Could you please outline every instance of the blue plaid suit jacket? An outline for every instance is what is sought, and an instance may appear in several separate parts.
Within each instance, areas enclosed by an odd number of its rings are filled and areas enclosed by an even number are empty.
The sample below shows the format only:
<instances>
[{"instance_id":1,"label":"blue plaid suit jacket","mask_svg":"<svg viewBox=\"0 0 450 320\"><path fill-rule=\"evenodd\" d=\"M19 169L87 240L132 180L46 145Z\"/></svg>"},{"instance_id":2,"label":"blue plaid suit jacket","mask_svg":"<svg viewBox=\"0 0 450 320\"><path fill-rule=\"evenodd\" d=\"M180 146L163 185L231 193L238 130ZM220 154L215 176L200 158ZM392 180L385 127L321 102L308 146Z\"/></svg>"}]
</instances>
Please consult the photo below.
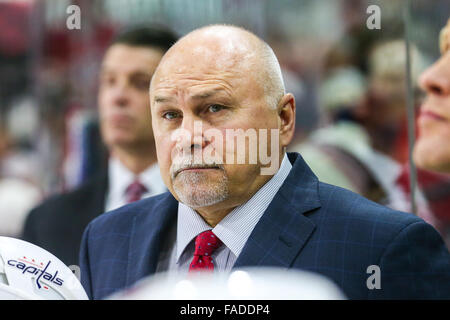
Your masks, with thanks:
<instances>
[{"instance_id":1,"label":"blue plaid suit jacket","mask_svg":"<svg viewBox=\"0 0 450 320\"><path fill-rule=\"evenodd\" d=\"M345 189L319 182L299 154L289 152L288 157L294 167L270 205L254 229L233 268L248 266L270 266L301 269L319 273L334 281L350 299L450 299L450 255L440 236L433 227L411 214L394 211L366 199ZM101 299L112 293L130 286L140 279L154 273L158 262L160 248L165 241L169 228L176 225L178 203L169 192L130 204L100 216L90 223L84 232L80 255L81 281L91 299ZM372 265L379 266L381 274L381 289L368 289L367 279L373 274L366 269Z\"/></svg>"}]
</instances>

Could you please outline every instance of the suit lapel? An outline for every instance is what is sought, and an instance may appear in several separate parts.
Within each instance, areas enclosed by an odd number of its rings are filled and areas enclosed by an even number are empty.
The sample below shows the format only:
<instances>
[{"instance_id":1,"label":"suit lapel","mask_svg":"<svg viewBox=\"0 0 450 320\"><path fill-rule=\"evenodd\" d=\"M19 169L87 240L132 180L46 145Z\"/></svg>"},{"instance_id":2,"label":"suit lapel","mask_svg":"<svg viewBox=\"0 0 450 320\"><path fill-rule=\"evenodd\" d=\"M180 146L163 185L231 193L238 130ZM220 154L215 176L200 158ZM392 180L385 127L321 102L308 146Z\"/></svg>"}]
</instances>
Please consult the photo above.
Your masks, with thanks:
<instances>
[{"instance_id":1,"label":"suit lapel","mask_svg":"<svg viewBox=\"0 0 450 320\"><path fill-rule=\"evenodd\" d=\"M96 186L95 192L94 193L91 213L91 217L92 219L96 217L105 211L106 194L108 189L108 176L107 172L104 172L99 179L99 183Z\"/></svg>"},{"instance_id":2,"label":"suit lapel","mask_svg":"<svg viewBox=\"0 0 450 320\"><path fill-rule=\"evenodd\" d=\"M78 219L80 222L81 234L85 227L95 218L101 214L105 211L105 200L107 191L108 183L108 176L106 171L103 172L97 177L92 181L89 187L87 200L82 205L83 209L78 215Z\"/></svg>"},{"instance_id":3,"label":"suit lapel","mask_svg":"<svg viewBox=\"0 0 450 320\"><path fill-rule=\"evenodd\" d=\"M130 285L134 283L138 280L155 272L159 257L161 247L165 240L170 228L176 225L178 203L168 191L156 201L146 201L146 199L140 201L154 204L150 208L147 206L142 206L142 211L135 215L132 226L128 260L127 277L126 284Z\"/></svg>"},{"instance_id":4,"label":"suit lapel","mask_svg":"<svg viewBox=\"0 0 450 320\"><path fill-rule=\"evenodd\" d=\"M267 266L290 267L296 257L309 239L315 228L314 223L304 214L320 207L320 203L318 195L318 180L303 160L298 154L288 154L293 167L290 173L266 211L255 227L235 264L234 268L249 266ZM160 250L170 229L176 222L178 203L168 191L156 202L152 201L152 207L140 206L143 211L135 215L130 233L130 243L126 283L130 285L144 277L155 272L159 257Z\"/></svg>"},{"instance_id":5,"label":"suit lapel","mask_svg":"<svg viewBox=\"0 0 450 320\"><path fill-rule=\"evenodd\" d=\"M293 164L293 168L278 192L262 217L255 227L234 266L234 268L249 266L273 266L289 268L315 229L315 224L308 218L304 214L309 211L316 209L320 207L320 203L318 195L318 180L303 160L298 154L290 153L288 158Z\"/></svg>"}]
</instances>

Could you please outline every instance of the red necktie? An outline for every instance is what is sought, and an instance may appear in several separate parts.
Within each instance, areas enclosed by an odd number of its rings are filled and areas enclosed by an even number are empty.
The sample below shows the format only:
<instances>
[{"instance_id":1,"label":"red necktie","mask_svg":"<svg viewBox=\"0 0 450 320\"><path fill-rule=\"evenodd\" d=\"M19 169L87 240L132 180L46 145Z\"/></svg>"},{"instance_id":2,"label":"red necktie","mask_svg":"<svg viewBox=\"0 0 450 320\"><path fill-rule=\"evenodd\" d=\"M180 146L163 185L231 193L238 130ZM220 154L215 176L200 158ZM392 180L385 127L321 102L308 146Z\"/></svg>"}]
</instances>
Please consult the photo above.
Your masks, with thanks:
<instances>
[{"instance_id":1,"label":"red necktie","mask_svg":"<svg viewBox=\"0 0 450 320\"><path fill-rule=\"evenodd\" d=\"M126 190L126 199L127 203L130 203L141 199L142 195L147 191L147 188L137 180L136 180L131 184L130 184Z\"/></svg>"},{"instance_id":2,"label":"red necktie","mask_svg":"<svg viewBox=\"0 0 450 320\"><path fill-rule=\"evenodd\" d=\"M211 230L202 233L198 235L195 241L195 248L194 257L189 267L189 272L202 271L213 271L214 267L211 256L216 249L222 245L221 240L217 238Z\"/></svg>"}]
</instances>

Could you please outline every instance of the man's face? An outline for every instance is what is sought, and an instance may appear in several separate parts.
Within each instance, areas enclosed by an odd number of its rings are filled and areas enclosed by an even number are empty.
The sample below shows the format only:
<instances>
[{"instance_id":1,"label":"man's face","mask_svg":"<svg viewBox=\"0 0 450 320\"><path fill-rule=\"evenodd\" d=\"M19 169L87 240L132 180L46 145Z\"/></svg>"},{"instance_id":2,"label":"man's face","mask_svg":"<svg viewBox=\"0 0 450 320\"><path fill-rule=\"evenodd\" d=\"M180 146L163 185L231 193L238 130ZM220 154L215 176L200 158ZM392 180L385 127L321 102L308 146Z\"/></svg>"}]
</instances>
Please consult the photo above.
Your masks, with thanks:
<instances>
[{"instance_id":1,"label":"man's face","mask_svg":"<svg viewBox=\"0 0 450 320\"><path fill-rule=\"evenodd\" d=\"M420 84L427 94L426 98L421 108L420 116L418 121L419 131L419 137L414 152L414 159L419 167L426 169L450 173L450 50L443 54L441 58L422 74L420 80Z\"/></svg>"},{"instance_id":2,"label":"man's face","mask_svg":"<svg viewBox=\"0 0 450 320\"><path fill-rule=\"evenodd\" d=\"M122 44L115 44L108 49L102 63L98 101L102 136L105 143L113 152L115 148L134 149L144 146L148 147L153 144L153 136L150 118L148 88L152 75L163 55L162 50L155 48L130 46Z\"/></svg>"},{"instance_id":3,"label":"man's face","mask_svg":"<svg viewBox=\"0 0 450 320\"><path fill-rule=\"evenodd\" d=\"M241 204L243 200L260 188L271 177L260 174L261 163L248 163L249 144L238 150L236 138L227 138L226 130L239 129L252 129L260 137L260 129L279 129L279 120L276 109L268 107L263 91L248 69L242 66L238 60L231 56L223 59L214 55L214 50L209 51L205 48L196 50L180 50L163 61L154 77L150 91L152 122L155 138L158 161L163 179L171 192L178 200L192 207L203 207L224 208ZM235 164L239 152L245 152L246 160L244 164ZM234 163L229 163L226 158L231 156L235 159ZM205 133L219 133L214 138ZM234 148L230 147L230 140L234 140ZM274 152L279 157L281 147ZM268 142L269 150L271 141L269 136ZM200 154L203 160L196 157Z\"/></svg>"}]
</instances>

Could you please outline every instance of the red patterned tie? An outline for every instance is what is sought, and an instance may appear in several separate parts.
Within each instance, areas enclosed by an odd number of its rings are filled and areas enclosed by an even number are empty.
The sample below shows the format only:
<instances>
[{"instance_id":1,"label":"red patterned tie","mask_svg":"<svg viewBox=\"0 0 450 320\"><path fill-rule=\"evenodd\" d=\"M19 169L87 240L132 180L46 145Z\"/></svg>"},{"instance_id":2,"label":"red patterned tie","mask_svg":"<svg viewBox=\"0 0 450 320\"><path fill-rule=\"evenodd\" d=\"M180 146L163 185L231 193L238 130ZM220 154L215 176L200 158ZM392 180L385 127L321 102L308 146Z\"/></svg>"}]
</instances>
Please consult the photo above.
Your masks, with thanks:
<instances>
[{"instance_id":1,"label":"red patterned tie","mask_svg":"<svg viewBox=\"0 0 450 320\"><path fill-rule=\"evenodd\" d=\"M211 230L202 233L198 235L195 241L195 248L194 257L189 267L189 272L204 271L213 271L214 267L211 256L216 249L222 245L221 240L217 238Z\"/></svg>"},{"instance_id":2,"label":"red patterned tie","mask_svg":"<svg viewBox=\"0 0 450 320\"><path fill-rule=\"evenodd\" d=\"M126 199L127 203L130 203L141 199L142 195L147 191L147 188L137 180L136 180L131 184L130 184L126 190Z\"/></svg>"}]
</instances>

